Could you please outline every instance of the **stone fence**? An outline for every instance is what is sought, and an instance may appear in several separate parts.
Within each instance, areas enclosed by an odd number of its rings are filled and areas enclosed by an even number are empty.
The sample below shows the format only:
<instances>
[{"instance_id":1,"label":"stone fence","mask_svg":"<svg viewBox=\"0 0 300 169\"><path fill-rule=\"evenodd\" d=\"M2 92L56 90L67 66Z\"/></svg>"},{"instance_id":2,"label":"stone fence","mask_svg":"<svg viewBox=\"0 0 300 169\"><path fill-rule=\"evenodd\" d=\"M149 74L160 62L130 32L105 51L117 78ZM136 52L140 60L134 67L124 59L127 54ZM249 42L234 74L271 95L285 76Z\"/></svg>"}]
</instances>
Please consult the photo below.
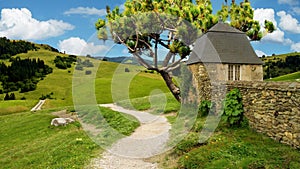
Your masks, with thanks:
<instances>
[{"instance_id":1,"label":"stone fence","mask_svg":"<svg viewBox=\"0 0 300 169\"><path fill-rule=\"evenodd\" d=\"M225 93L234 88L238 88L243 96L243 100L245 115L248 118L250 127L254 129L258 132L264 133L270 137L278 141L292 146L296 148L300 148L300 83L296 82L265 82L257 81L253 82L245 81L219 82L209 83L211 82L199 80L202 78L195 78L195 75L193 81L197 91L199 100L212 100L216 103L225 97Z\"/></svg>"},{"instance_id":2,"label":"stone fence","mask_svg":"<svg viewBox=\"0 0 300 169\"><path fill-rule=\"evenodd\" d=\"M234 88L238 88L240 90L243 97L243 101L245 113L245 116L248 118L250 127L254 129L259 132L267 134L270 137L282 143L288 144L296 148L300 148L300 83L294 82L246 82L237 81L233 82L228 82L226 85L228 91Z\"/></svg>"}]
</instances>

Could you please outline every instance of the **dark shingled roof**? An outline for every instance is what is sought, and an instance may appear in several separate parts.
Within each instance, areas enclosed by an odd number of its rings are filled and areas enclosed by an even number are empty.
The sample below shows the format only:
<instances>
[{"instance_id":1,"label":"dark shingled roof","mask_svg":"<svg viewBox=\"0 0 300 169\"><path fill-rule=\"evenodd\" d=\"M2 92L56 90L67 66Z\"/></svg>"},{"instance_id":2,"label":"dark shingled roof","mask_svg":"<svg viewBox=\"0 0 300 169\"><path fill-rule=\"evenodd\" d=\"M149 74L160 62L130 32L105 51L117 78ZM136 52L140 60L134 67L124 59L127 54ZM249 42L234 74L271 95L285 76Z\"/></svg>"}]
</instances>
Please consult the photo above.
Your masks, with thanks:
<instances>
[{"instance_id":1,"label":"dark shingled roof","mask_svg":"<svg viewBox=\"0 0 300 169\"><path fill-rule=\"evenodd\" d=\"M196 41L192 52L188 60L187 59L187 64L192 64L201 62L206 63L222 63L245 64L264 64L258 57L254 51L245 33L238 30L232 27L225 23L220 22L215 25L198 39Z\"/></svg>"}]
</instances>

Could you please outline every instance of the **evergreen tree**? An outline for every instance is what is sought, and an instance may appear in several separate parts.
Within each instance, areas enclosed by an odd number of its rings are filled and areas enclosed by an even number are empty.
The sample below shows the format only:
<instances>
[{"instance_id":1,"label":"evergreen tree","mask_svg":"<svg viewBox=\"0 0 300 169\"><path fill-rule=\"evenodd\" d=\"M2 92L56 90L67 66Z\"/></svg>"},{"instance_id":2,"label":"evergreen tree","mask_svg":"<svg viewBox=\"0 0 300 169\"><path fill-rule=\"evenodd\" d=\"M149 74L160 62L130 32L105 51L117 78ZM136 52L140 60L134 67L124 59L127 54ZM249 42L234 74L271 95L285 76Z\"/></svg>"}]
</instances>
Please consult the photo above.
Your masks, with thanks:
<instances>
[{"instance_id":1,"label":"evergreen tree","mask_svg":"<svg viewBox=\"0 0 300 169\"><path fill-rule=\"evenodd\" d=\"M9 97L9 100L16 100L15 94L13 93L11 93Z\"/></svg>"},{"instance_id":2,"label":"evergreen tree","mask_svg":"<svg viewBox=\"0 0 300 169\"><path fill-rule=\"evenodd\" d=\"M10 97L8 93L7 92L4 98L4 100L10 100Z\"/></svg>"}]
</instances>

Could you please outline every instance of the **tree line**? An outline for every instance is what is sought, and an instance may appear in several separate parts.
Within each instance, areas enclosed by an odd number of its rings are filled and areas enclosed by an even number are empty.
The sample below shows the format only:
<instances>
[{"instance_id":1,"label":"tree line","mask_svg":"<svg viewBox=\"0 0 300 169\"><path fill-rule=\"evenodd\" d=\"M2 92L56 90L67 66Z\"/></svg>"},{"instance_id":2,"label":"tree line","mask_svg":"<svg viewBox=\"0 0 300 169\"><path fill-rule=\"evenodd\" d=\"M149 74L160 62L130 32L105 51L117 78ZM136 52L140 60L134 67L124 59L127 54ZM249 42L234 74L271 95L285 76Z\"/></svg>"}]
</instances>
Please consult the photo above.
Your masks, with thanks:
<instances>
[{"instance_id":1,"label":"tree line","mask_svg":"<svg viewBox=\"0 0 300 169\"><path fill-rule=\"evenodd\" d=\"M8 59L17 54L22 53L26 53L30 50L37 50L38 48L32 43L21 40L15 41L17 40L10 40L5 37L0 37L0 59Z\"/></svg>"},{"instance_id":2,"label":"tree line","mask_svg":"<svg viewBox=\"0 0 300 169\"><path fill-rule=\"evenodd\" d=\"M16 91L20 90L20 92L26 92L35 90L37 86L37 83L41 80L48 74L52 73L52 68L45 64L43 60L37 59L28 59L30 58L24 59L19 58L21 57L18 57L14 58L10 58L11 64L7 65L2 62L1 64L0 62L0 80L2 83L3 90L1 91L0 92L5 93Z\"/></svg>"}]
</instances>

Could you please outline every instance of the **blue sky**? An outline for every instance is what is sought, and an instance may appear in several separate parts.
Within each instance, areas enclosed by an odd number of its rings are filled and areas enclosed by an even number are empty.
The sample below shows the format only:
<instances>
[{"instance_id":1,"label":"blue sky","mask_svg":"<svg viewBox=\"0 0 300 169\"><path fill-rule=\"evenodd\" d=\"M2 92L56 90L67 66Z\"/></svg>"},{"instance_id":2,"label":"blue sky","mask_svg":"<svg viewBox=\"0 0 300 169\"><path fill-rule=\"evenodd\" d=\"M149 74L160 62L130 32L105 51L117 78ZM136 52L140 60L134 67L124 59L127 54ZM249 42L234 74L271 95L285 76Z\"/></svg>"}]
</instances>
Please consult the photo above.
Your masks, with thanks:
<instances>
[{"instance_id":1,"label":"blue sky","mask_svg":"<svg viewBox=\"0 0 300 169\"><path fill-rule=\"evenodd\" d=\"M11 39L22 39L40 43L48 44L60 50L72 54L78 54L83 55L90 54L94 56L101 56L106 55L110 56L123 55L128 55L125 49L115 45L108 40L105 44L96 38L96 31L93 25L98 18L104 18L106 13L105 10L106 4L112 7L124 5L125 0L65 0L67 1L58 0L0 0L0 9L1 13L0 24L0 36L5 36ZM259 42L251 42L258 55L268 55L285 53L297 51L300 52L300 0L250 0L252 6L255 10L255 19L262 22L266 19L273 21L278 29L273 33L266 36ZM212 0L213 6L215 12L222 5L223 0ZM236 0L237 3L242 0Z\"/></svg>"}]
</instances>

